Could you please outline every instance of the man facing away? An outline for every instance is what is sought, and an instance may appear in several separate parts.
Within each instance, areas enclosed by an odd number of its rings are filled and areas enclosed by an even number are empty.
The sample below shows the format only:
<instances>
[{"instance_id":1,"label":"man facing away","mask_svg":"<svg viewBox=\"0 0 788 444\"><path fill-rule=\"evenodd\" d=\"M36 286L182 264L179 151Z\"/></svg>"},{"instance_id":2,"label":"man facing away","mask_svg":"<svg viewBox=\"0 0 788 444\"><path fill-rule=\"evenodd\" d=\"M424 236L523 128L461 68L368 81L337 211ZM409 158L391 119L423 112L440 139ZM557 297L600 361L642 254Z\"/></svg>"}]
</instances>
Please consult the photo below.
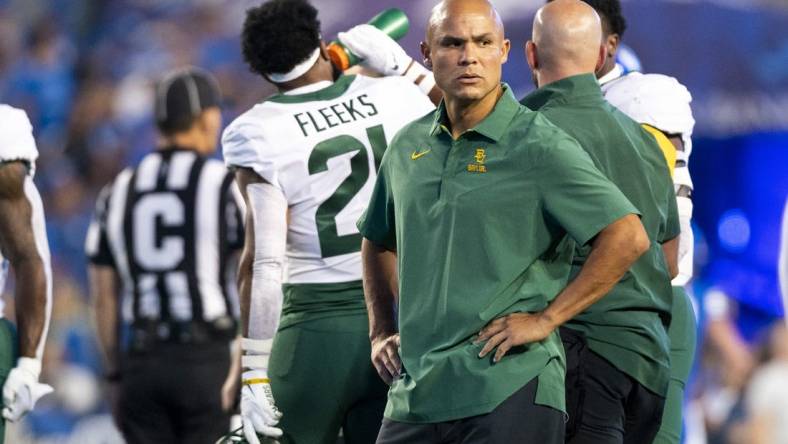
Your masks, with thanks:
<instances>
[{"instance_id":1,"label":"man facing away","mask_svg":"<svg viewBox=\"0 0 788 444\"><path fill-rule=\"evenodd\" d=\"M603 29L603 40L607 49L607 57L596 73L606 100L639 123L655 136L670 162L681 226L679 249L678 275L672 280L674 296L671 313L671 322L668 332L670 340L671 373L662 424L655 442L661 444L677 444L681 439L684 392L694 360L696 345L696 319L691 300L684 287L688 285L693 275L693 261L694 239L691 223L693 207L692 194L693 186L688 165L692 147L691 135L695 124L690 105L692 99L688 89L672 77L659 74L625 73L622 67L616 63L617 49L627 27L620 0L583 0L596 10L602 19Z\"/></svg>"},{"instance_id":2,"label":"man facing away","mask_svg":"<svg viewBox=\"0 0 788 444\"><path fill-rule=\"evenodd\" d=\"M335 443L341 427L346 444L374 442L382 417L386 391L369 360L368 321L361 281L361 237L354 225L369 200L381 157L393 135L406 124L435 108L426 95L433 90L432 75L409 57L396 42L370 25L361 25L338 35L343 44L364 60L364 66L387 76L380 78L336 75L322 40L317 10L305 0L272 0L248 11L242 34L243 54L250 68L275 86L280 92L253 107L227 126L222 140L225 162L236 171L236 178L247 203L246 240L239 275L244 350L241 410L246 440L258 443L257 433L298 444Z\"/></svg>"},{"instance_id":3,"label":"man facing away","mask_svg":"<svg viewBox=\"0 0 788 444\"><path fill-rule=\"evenodd\" d=\"M655 139L637 123L605 101L594 74L605 58L600 19L593 8L579 0L555 0L538 11L534 19L533 38L526 44L526 56L539 89L522 99L523 104L539 112L578 141L597 166L639 210L642 222L651 241L649 251L639 258L607 296L572 319L561 332L567 354L568 364L566 385L569 417L567 443L632 443L651 442L658 430L669 379L669 343L667 331L673 297L669 281L677 272L678 237L680 229L672 182L665 159ZM578 246L573 263L573 276L579 271L588 258L588 247Z\"/></svg>"},{"instance_id":4,"label":"man facing away","mask_svg":"<svg viewBox=\"0 0 788 444\"><path fill-rule=\"evenodd\" d=\"M100 194L86 241L91 291L97 317L96 322L113 398L113 414L124 437L129 444L158 442L199 443L213 442L229 429L230 413L223 408L221 390L230 368L230 342L236 335L238 306L233 281L243 237L242 203L231 174L220 161L208 157L216 151L221 124L220 95L214 79L205 71L193 68L173 71L158 84L155 99L156 122L160 133L159 148L145 156L137 166L124 169Z\"/></svg>"},{"instance_id":5,"label":"man facing away","mask_svg":"<svg viewBox=\"0 0 788 444\"><path fill-rule=\"evenodd\" d=\"M3 406L0 424L0 444L4 441L6 420L17 421L34 407L39 398L51 392L53 388L38 382L41 369L41 361L51 313L52 277L49 248L45 228L44 212L40 196L33 182L33 176L38 155L29 119L24 111L0 103L0 293L3 289L9 264L15 275L15 308L17 328L5 318L0 318L0 382L3 386ZM0 312L3 306L0 300Z\"/></svg>"},{"instance_id":6,"label":"man facing away","mask_svg":"<svg viewBox=\"0 0 788 444\"><path fill-rule=\"evenodd\" d=\"M636 210L615 186L599 172L577 142L536 113L520 105L500 78L509 49L500 18L490 3L483 0L444 1L433 8L422 53L445 97L438 109L403 128L384 156L368 210L358 223L363 235L364 285L369 311L373 361L381 377L391 384L378 443L453 443L564 442L564 360L557 327L605 294L649 244ZM576 279L567 286L572 251L564 246L567 232L579 245L593 244L589 259Z\"/></svg>"}]
</instances>

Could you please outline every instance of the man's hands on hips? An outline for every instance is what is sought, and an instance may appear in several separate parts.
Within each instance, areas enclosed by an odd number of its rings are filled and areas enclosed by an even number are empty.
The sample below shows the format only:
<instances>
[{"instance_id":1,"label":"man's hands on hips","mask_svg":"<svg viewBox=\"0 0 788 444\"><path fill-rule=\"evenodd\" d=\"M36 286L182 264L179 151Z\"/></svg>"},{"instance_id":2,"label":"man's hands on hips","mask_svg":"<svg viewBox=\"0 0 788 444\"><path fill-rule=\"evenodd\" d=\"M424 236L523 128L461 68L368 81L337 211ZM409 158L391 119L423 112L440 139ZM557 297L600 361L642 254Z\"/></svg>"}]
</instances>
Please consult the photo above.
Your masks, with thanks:
<instances>
[{"instance_id":1,"label":"man's hands on hips","mask_svg":"<svg viewBox=\"0 0 788 444\"><path fill-rule=\"evenodd\" d=\"M400 345L400 335L397 333L376 338L371 341L371 359L380 377L389 385L401 374L401 362L398 349Z\"/></svg>"},{"instance_id":2,"label":"man's hands on hips","mask_svg":"<svg viewBox=\"0 0 788 444\"><path fill-rule=\"evenodd\" d=\"M241 390L241 398L240 407L243 425L243 431L246 439L251 444L261 444L256 433L275 438L282 436L282 429L275 427L282 415L275 405L267 373L259 370L249 370L243 373L243 386Z\"/></svg>"},{"instance_id":3,"label":"man's hands on hips","mask_svg":"<svg viewBox=\"0 0 788 444\"><path fill-rule=\"evenodd\" d=\"M478 344L486 342L479 354L481 359L497 348L493 360L498 363L512 347L545 340L557 327L542 313L513 313L494 320L481 330L478 337L473 343Z\"/></svg>"},{"instance_id":4,"label":"man's hands on hips","mask_svg":"<svg viewBox=\"0 0 788 444\"><path fill-rule=\"evenodd\" d=\"M40 398L53 391L53 387L38 382L41 369L41 362L37 359L26 357L21 357L18 361L17 366L10 371L3 387L3 403L2 416L6 419L13 422L17 421L34 408L35 404Z\"/></svg>"}]
</instances>

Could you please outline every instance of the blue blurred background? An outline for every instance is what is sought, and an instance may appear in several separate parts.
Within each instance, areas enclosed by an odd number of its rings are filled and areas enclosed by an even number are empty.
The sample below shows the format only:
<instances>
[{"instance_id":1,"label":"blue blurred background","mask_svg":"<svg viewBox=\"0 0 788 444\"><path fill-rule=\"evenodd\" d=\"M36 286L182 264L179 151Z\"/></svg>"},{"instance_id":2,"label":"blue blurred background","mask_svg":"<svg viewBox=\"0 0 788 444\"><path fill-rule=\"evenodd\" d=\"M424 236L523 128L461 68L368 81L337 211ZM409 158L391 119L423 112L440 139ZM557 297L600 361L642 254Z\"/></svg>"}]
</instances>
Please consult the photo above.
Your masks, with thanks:
<instances>
[{"instance_id":1,"label":"blue blurred background","mask_svg":"<svg viewBox=\"0 0 788 444\"><path fill-rule=\"evenodd\" d=\"M166 70L185 65L202 66L218 76L225 98L225 123L272 92L270 85L249 73L241 58L238 37L245 9L260 2L244 0L0 0L0 101L25 109L33 122L41 156L36 181L44 195L55 268L55 314L47 348L44 377L58 389L29 419L11 430L8 442L120 442L106 411L100 365L87 298L85 260L81 251L96 192L125 165L136 160L156 145L152 117L152 85ZM696 126L690 167L695 184L696 275L692 288L701 325L697 367L690 388L686 418L688 442L751 442L748 426L754 419L754 408L748 409L748 387L753 375L779 355L765 335L783 334L771 327L784 315L776 277L780 220L788 192L788 4L785 0L629 0L622 3L629 26L623 41L638 55L644 70L675 76L691 90ZM330 39L339 31L366 20L385 7L403 8L411 19L411 30L401 43L418 60L418 47L433 0L404 1L312 0L320 11L324 38ZM520 97L531 89L531 76L521 51L530 32L533 13L543 2L535 0L494 0L514 46L503 75Z\"/></svg>"}]
</instances>

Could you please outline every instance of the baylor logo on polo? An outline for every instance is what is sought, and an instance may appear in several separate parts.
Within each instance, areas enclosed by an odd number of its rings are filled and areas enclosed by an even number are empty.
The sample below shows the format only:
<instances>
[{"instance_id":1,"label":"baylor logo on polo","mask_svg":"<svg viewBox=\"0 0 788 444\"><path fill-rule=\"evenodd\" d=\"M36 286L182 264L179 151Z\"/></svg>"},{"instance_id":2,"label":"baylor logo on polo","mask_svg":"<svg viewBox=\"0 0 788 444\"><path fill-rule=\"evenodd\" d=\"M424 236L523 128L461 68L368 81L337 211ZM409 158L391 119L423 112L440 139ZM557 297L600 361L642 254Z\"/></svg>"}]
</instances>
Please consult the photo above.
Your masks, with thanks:
<instances>
[{"instance_id":1,"label":"baylor logo on polo","mask_svg":"<svg viewBox=\"0 0 788 444\"><path fill-rule=\"evenodd\" d=\"M484 164L486 158L485 149L483 148L480 148L476 149L475 159L478 164Z\"/></svg>"},{"instance_id":2,"label":"baylor logo on polo","mask_svg":"<svg viewBox=\"0 0 788 444\"><path fill-rule=\"evenodd\" d=\"M482 173L486 173L487 171L485 163L486 159L486 154L484 148L477 148L474 155L475 163L468 164L467 169L468 172Z\"/></svg>"}]
</instances>

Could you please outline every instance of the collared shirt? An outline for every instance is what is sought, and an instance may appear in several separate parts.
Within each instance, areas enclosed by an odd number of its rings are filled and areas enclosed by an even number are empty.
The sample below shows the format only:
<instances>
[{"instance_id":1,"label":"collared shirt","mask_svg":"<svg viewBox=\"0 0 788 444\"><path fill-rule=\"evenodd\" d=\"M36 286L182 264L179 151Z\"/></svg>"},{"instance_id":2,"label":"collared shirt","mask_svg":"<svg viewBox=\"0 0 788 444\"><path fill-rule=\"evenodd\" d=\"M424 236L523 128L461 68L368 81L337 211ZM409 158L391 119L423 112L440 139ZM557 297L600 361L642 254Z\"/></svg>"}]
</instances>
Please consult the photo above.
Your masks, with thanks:
<instances>
[{"instance_id":1,"label":"collared shirt","mask_svg":"<svg viewBox=\"0 0 788 444\"><path fill-rule=\"evenodd\" d=\"M368 210L358 223L362 234L371 241L397 251L399 279L399 325L403 374L391 387L385 415L392 420L408 422L439 422L488 413L535 377L540 379L535 402L564 410L564 356L557 333L540 342L513 348L500 362L493 364L490 357L477 358L482 346L472 343L477 333L493 319L515 312L542 311L566 285L571 266L572 247L566 248L566 233L583 245L610 223L637 210L595 167L579 144L538 114L519 105L506 85L503 93L492 112L474 128L453 139L447 125L446 110L442 104L435 113L415 121L398 133L384 156Z\"/></svg>"},{"instance_id":2,"label":"collared shirt","mask_svg":"<svg viewBox=\"0 0 788 444\"><path fill-rule=\"evenodd\" d=\"M549 84L528 95L521 103L539 112L578 141L597 166L624 194L638 209L642 215L641 220L651 240L651 247L629 270L611 292L583 313L574 318L567 326L585 332L591 349L656 393L664 396L669 376L669 342L666 327L670 319L672 296L670 277L660 243L677 237L680 229L672 182L665 159L655 139L638 124L604 100L600 88L592 74L585 74L566 78ZM590 252L588 246L578 246L573 275L579 272Z\"/></svg>"}]
</instances>

